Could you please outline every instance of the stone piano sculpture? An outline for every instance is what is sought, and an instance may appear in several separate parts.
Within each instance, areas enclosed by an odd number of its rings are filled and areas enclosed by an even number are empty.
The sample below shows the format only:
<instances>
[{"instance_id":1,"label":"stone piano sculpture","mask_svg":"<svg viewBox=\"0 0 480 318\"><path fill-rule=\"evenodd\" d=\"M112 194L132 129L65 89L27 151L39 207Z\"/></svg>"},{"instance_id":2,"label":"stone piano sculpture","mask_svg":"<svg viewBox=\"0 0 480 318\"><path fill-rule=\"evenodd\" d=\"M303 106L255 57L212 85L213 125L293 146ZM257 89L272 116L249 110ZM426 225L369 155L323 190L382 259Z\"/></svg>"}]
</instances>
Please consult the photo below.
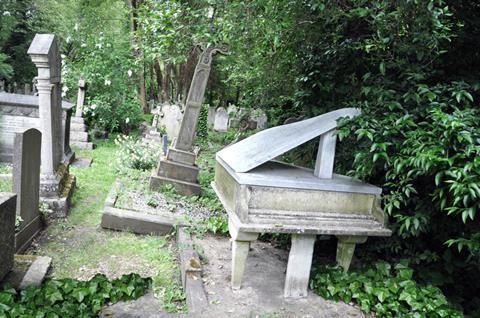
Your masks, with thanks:
<instances>
[{"instance_id":1,"label":"stone piano sculpture","mask_svg":"<svg viewBox=\"0 0 480 318\"><path fill-rule=\"evenodd\" d=\"M334 235L338 238L337 253L337 263L347 271L350 265L356 244L365 242L368 236L390 236L391 232L386 226L385 216L380 206L381 189L374 186L343 175L333 174L333 169L335 153L337 120L342 117L354 117L361 113L358 109L345 108L302 121L267 129L226 148L216 154L215 180L211 184L229 215L229 231L232 238L232 289L240 289L242 279L251 242L257 239L259 233L292 233L292 241L287 268L284 292L285 297L299 298L306 297L316 235ZM316 163L314 170L287 164L271 160L319 135L320 140Z\"/></svg>"}]
</instances>

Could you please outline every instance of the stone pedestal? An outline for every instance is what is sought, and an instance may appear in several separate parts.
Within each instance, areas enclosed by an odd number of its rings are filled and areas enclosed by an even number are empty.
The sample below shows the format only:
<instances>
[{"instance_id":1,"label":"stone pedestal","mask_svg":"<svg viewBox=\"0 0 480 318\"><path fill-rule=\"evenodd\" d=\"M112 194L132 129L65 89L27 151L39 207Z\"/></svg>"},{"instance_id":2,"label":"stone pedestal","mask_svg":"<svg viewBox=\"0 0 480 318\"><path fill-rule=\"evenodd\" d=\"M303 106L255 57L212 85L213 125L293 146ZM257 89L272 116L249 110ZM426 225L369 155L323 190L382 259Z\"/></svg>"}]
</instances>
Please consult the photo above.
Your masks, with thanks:
<instances>
[{"instance_id":1,"label":"stone pedestal","mask_svg":"<svg viewBox=\"0 0 480 318\"><path fill-rule=\"evenodd\" d=\"M197 177L200 169L194 165L195 161L195 154L191 152L187 152L170 148L167 153L167 156L161 158L157 169L156 174L152 175L150 181L150 187L152 190L159 191L164 185L169 184L173 185L178 193L185 195L196 195L200 194L201 190L200 186L197 182Z\"/></svg>"},{"instance_id":2,"label":"stone pedestal","mask_svg":"<svg viewBox=\"0 0 480 318\"><path fill-rule=\"evenodd\" d=\"M69 165L73 155L66 159L69 145L69 134L64 133L70 129L69 115L67 112L64 124L61 103L61 60L57 40L53 34L36 34L28 50L30 56L38 71L37 82L39 108L39 116L40 130L42 134L40 191L41 201L47 203L57 217L63 217L67 215L75 183L75 177L69 174Z\"/></svg>"},{"instance_id":3,"label":"stone pedestal","mask_svg":"<svg viewBox=\"0 0 480 318\"><path fill-rule=\"evenodd\" d=\"M82 117L72 117L71 121L70 134L71 145L77 148L82 149L91 150L95 148L95 145L89 141L89 137L88 135L87 128Z\"/></svg>"}]
</instances>

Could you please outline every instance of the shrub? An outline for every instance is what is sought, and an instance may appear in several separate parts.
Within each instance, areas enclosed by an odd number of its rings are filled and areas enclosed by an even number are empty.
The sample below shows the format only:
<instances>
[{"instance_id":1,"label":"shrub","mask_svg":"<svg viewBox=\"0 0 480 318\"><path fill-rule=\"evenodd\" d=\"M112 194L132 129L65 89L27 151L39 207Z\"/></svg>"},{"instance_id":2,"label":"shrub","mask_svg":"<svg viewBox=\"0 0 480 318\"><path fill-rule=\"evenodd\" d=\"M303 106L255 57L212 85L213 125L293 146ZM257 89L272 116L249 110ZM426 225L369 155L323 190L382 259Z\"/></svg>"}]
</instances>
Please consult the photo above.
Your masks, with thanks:
<instances>
[{"instance_id":1,"label":"shrub","mask_svg":"<svg viewBox=\"0 0 480 318\"><path fill-rule=\"evenodd\" d=\"M426 317L430 318L441 317L463 317L462 313L450 305L440 289L432 286L419 286L412 278L413 270L401 264L397 264L392 271L390 264L384 262L378 262L375 266L345 273L340 267L323 267L314 271L310 285L318 294L327 299L342 300L347 303L353 302L359 305L364 312L375 312L378 317Z\"/></svg>"},{"instance_id":2,"label":"shrub","mask_svg":"<svg viewBox=\"0 0 480 318\"><path fill-rule=\"evenodd\" d=\"M117 173L126 174L131 169L144 171L152 169L156 166L161 151L160 147L137 138L131 136L119 135L115 140L115 144L119 145L118 157L117 155L116 165Z\"/></svg>"}]
</instances>

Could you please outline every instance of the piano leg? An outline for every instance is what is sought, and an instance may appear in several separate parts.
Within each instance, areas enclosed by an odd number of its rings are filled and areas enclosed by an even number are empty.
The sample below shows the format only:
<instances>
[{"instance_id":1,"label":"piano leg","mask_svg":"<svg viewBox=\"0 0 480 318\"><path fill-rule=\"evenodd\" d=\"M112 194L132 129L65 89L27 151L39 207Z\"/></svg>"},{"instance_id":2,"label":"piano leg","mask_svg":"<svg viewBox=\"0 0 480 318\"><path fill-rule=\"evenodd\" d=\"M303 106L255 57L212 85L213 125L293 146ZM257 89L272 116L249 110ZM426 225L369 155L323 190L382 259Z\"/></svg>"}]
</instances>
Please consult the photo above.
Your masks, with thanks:
<instances>
[{"instance_id":1,"label":"piano leg","mask_svg":"<svg viewBox=\"0 0 480 318\"><path fill-rule=\"evenodd\" d=\"M338 235L337 251L336 258L337 264L343 268L346 273L350 266L353 256L355 249L356 244L365 243L368 237L366 236L358 236L342 235Z\"/></svg>"},{"instance_id":2,"label":"piano leg","mask_svg":"<svg viewBox=\"0 0 480 318\"><path fill-rule=\"evenodd\" d=\"M284 297L289 298L300 298L307 297L308 293L308 286L313 254L314 244L316 239L316 235L306 235L292 234L291 242L292 242L288 261L284 291Z\"/></svg>"},{"instance_id":3,"label":"piano leg","mask_svg":"<svg viewBox=\"0 0 480 318\"><path fill-rule=\"evenodd\" d=\"M234 240L232 243L232 272L231 279L232 289L236 290L240 288L242 279L246 265L247 258L250 246L250 241L240 241Z\"/></svg>"}]
</instances>

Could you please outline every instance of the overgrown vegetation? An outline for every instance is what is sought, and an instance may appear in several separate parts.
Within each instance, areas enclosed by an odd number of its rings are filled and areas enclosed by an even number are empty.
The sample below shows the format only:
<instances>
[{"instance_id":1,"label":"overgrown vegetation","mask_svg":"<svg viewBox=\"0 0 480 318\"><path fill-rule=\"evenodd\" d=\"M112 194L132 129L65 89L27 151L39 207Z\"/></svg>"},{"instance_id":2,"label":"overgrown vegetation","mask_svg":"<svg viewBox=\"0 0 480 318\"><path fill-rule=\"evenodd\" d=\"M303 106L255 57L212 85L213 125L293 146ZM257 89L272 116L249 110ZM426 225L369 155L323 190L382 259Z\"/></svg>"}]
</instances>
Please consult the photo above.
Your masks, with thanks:
<instances>
[{"instance_id":1,"label":"overgrown vegetation","mask_svg":"<svg viewBox=\"0 0 480 318\"><path fill-rule=\"evenodd\" d=\"M115 303L121 300L127 300L136 299L144 294L151 286L151 278L143 278L136 274L125 275L120 278L109 281L105 275L98 274L89 281L80 281L68 278L60 279L53 279L46 282L40 287L30 286L18 293L14 288L7 287L0 290L0 315L7 318L22 317L91 317L96 315L106 303Z\"/></svg>"},{"instance_id":2,"label":"overgrown vegetation","mask_svg":"<svg viewBox=\"0 0 480 318\"><path fill-rule=\"evenodd\" d=\"M378 262L373 266L345 273L342 268L328 266L316 269L312 275L311 288L324 298L338 300L342 300L347 303L353 302L359 305L365 313L375 312L378 317L426 317L430 318L441 317L463 317L462 313L451 305L438 287L430 286L419 286L413 279L413 270L400 263L393 268L387 262Z\"/></svg>"}]
</instances>

